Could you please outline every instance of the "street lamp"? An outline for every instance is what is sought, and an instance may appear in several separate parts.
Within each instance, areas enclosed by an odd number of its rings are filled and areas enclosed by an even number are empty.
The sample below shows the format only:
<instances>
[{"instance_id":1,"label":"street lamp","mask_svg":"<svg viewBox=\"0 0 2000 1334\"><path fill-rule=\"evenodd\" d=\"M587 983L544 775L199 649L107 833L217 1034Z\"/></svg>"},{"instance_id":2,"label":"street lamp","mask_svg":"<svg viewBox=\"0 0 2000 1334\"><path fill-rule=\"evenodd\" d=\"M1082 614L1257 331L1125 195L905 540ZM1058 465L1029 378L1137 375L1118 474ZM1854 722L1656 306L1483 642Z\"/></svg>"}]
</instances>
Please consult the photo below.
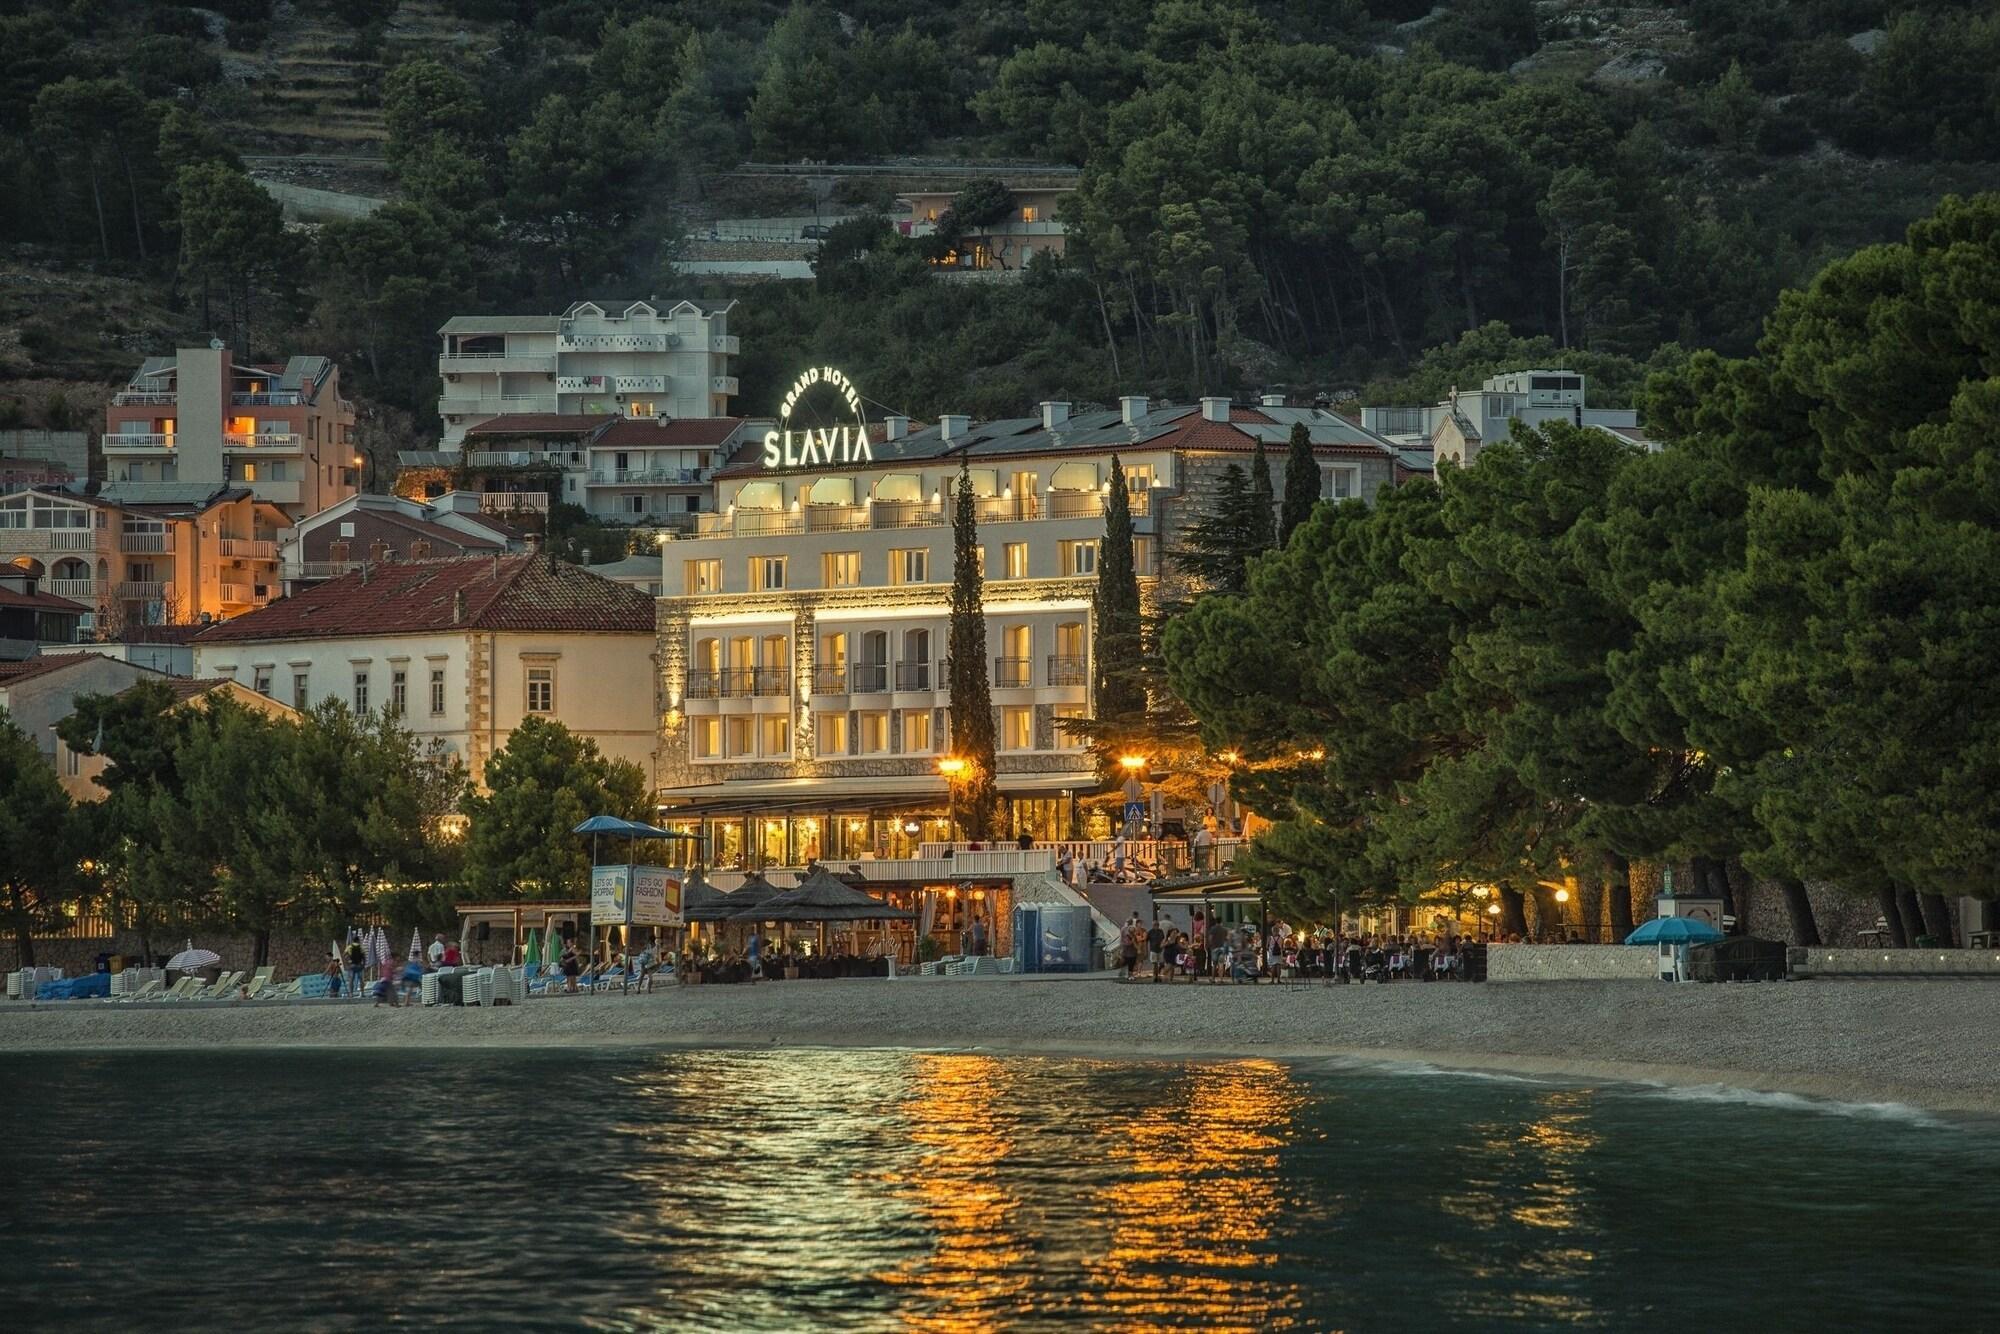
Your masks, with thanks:
<instances>
[{"instance_id":1,"label":"street lamp","mask_svg":"<svg viewBox=\"0 0 2000 1334\"><path fill-rule=\"evenodd\" d=\"M947 756L938 760L937 765L939 772L946 778L948 793L949 829L949 840L954 844L957 840L956 817L956 786L959 778L967 769L967 763L963 758Z\"/></svg>"},{"instance_id":2,"label":"street lamp","mask_svg":"<svg viewBox=\"0 0 2000 1334\"><path fill-rule=\"evenodd\" d=\"M1565 903L1569 900L1570 895L1567 889L1557 889L1554 895L1555 901L1560 904Z\"/></svg>"},{"instance_id":3,"label":"street lamp","mask_svg":"<svg viewBox=\"0 0 2000 1334\"><path fill-rule=\"evenodd\" d=\"M1135 775L1147 765L1147 759L1142 755L1128 754L1121 757L1119 763L1129 774Z\"/></svg>"}]
</instances>

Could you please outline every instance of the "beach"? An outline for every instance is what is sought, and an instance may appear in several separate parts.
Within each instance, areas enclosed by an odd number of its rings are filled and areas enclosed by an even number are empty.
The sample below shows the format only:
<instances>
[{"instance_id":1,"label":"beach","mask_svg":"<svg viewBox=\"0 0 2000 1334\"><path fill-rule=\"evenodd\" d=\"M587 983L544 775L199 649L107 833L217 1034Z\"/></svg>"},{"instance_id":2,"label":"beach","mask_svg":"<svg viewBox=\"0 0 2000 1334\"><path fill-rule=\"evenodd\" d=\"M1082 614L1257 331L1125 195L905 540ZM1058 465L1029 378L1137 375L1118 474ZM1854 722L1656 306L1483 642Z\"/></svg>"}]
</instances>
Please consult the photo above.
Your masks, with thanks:
<instances>
[{"instance_id":1,"label":"beach","mask_svg":"<svg viewBox=\"0 0 2000 1334\"><path fill-rule=\"evenodd\" d=\"M498 1008L387 1008L365 1003L12 1003L0 1005L0 1052L189 1047L320 1047L617 1044L707 1047L734 1046L940 1048L1132 1058L1352 1058L1423 1061L1447 1067L1784 1091L1851 1102L1895 1101L1935 1110L2000 1114L2000 1069L1993 1038L2000 1030L2000 987L1976 982L1829 981L1715 986L1621 982L1263 986L1126 984L1104 979L985 978L833 981L662 988L650 994L563 997Z\"/></svg>"}]
</instances>

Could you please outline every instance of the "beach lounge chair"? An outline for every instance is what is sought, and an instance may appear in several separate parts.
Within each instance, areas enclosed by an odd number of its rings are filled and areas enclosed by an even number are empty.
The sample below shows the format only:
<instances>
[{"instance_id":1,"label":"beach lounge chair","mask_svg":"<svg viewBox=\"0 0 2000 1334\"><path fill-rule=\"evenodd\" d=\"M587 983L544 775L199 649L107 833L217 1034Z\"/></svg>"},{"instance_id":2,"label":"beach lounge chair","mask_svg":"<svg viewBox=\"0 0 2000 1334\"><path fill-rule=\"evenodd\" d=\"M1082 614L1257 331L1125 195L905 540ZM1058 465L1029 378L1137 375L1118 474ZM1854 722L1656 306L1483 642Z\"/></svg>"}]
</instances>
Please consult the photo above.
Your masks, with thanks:
<instances>
[{"instance_id":1,"label":"beach lounge chair","mask_svg":"<svg viewBox=\"0 0 2000 1334\"><path fill-rule=\"evenodd\" d=\"M221 975L213 986L197 992L192 998L198 1000L217 1000L234 998L236 990L242 983L245 974L241 970Z\"/></svg>"},{"instance_id":2,"label":"beach lounge chair","mask_svg":"<svg viewBox=\"0 0 2000 1334\"><path fill-rule=\"evenodd\" d=\"M191 999L206 985L199 976L189 975L179 978L172 987L153 998L168 1001L179 1001Z\"/></svg>"},{"instance_id":3,"label":"beach lounge chair","mask_svg":"<svg viewBox=\"0 0 2000 1334\"><path fill-rule=\"evenodd\" d=\"M136 990L110 999L125 1002L158 998L163 992L162 982L157 979L150 979Z\"/></svg>"},{"instance_id":4,"label":"beach lounge chair","mask_svg":"<svg viewBox=\"0 0 2000 1334\"><path fill-rule=\"evenodd\" d=\"M271 986L275 973L275 966L266 966L256 969L247 983L239 983L239 989L251 998L256 998Z\"/></svg>"}]
</instances>

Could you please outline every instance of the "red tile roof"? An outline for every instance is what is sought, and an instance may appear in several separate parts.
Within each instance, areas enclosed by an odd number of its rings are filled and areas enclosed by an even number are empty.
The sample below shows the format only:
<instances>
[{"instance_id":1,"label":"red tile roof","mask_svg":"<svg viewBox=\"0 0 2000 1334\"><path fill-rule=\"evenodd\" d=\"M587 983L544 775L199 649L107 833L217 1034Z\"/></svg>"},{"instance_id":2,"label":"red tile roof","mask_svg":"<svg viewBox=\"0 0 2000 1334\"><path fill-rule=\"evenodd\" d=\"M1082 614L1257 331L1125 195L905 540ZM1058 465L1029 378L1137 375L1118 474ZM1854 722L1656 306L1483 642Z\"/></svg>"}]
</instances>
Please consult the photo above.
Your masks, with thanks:
<instances>
[{"instance_id":1,"label":"red tile roof","mask_svg":"<svg viewBox=\"0 0 2000 1334\"><path fill-rule=\"evenodd\" d=\"M197 643L315 639L481 630L577 632L652 633L655 627L655 599L640 591L602 578L571 564L552 563L537 554L375 565L215 625L196 638ZM464 596L463 617L454 617L460 593Z\"/></svg>"},{"instance_id":2,"label":"red tile roof","mask_svg":"<svg viewBox=\"0 0 2000 1334\"><path fill-rule=\"evenodd\" d=\"M27 679L46 675L94 659L98 656L90 653L73 653L69 654L45 655L17 661L0 661L0 689Z\"/></svg>"},{"instance_id":3,"label":"red tile roof","mask_svg":"<svg viewBox=\"0 0 2000 1334\"><path fill-rule=\"evenodd\" d=\"M467 429L465 438L506 435L554 435L585 434L622 419L614 415L589 415L546 413L500 414Z\"/></svg>"},{"instance_id":4,"label":"red tile roof","mask_svg":"<svg viewBox=\"0 0 2000 1334\"><path fill-rule=\"evenodd\" d=\"M596 446L635 447L650 446L688 447L692 448L720 446L740 427L745 419L740 417L712 418L624 418L612 425L591 443Z\"/></svg>"},{"instance_id":5,"label":"red tile roof","mask_svg":"<svg viewBox=\"0 0 2000 1334\"><path fill-rule=\"evenodd\" d=\"M214 691L234 684L233 678L224 677L202 678L182 677L171 677L165 683L177 703L184 703L206 695ZM136 685L125 689L135 689Z\"/></svg>"},{"instance_id":6,"label":"red tile roof","mask_svg":"<svg viewBox=\"0 0 2000 1334\"><path fill-rule=\"evenodd\" d=\"M29 595L0 584L0 607L32 608L48 611L82 614L91 610L88 606L51 594L38 591Z\"/></svg>"}]
</instances>

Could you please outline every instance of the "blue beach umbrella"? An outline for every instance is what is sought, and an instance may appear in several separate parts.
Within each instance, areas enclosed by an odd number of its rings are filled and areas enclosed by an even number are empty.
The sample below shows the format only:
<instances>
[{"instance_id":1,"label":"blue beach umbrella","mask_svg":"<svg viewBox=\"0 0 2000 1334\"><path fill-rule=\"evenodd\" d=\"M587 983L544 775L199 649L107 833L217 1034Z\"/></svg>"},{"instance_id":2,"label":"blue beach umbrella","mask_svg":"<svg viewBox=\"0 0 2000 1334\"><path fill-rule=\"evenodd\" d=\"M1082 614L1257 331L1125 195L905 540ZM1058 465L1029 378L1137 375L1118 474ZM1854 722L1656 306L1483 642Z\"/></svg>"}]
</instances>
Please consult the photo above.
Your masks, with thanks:
<instances>
[{"instance_id":1,"label":"blue beach umbrella","mask_svg":"<svg viewBox=\"0 0 2000 1334\"><path fill-rule=\"evenodd\" d=\"M1682 944L1700 944L1722 938L1722 932L1706 922L1693 918L1675 916L1656 918L1642 925L1626 938L1625 943L1629 945Z\"/></svg>"}]
</instances>

